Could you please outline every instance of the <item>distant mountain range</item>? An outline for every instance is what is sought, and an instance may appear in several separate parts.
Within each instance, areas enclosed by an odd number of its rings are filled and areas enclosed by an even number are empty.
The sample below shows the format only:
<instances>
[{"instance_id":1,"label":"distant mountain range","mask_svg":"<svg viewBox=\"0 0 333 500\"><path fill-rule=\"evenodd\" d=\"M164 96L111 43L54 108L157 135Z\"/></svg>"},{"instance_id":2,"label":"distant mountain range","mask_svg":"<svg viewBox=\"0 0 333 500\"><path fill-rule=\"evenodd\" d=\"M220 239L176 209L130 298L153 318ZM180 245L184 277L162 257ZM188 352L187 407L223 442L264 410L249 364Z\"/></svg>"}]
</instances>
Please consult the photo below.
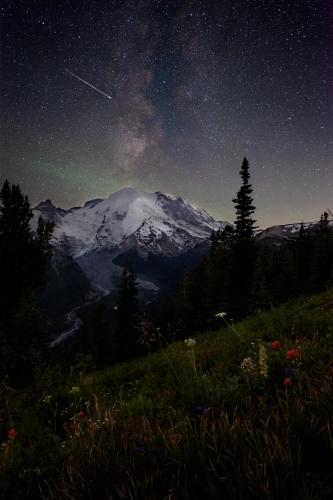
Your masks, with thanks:
<instances>
[{"instance_id":1,"label":"distant mountain range","mask_svg":"<svg viewBox=\"0 0 333 500\"><path fill-rule=\"evenodd\" d=\"M140 286L152 295L174 289L185 269L189 270L207 253L212 232L227 225L227 221L217 221L204 210L193 205L180 197L159 192L148 193L132 188L125 188L104 199L95 199L88 201L81 207L75 207L67 210L55 207L50 200L43 201L33 209L35 226L39 215L54 222L55 226L53 238L54 255L51 282L48 286L47 297L54 297L55 285L61 303L64 302L64 311L86 299L88 290L91 295L114 293L117 288L124 264L132 264L139 279ZM256 237L258 242L280 245L296 236L300 228L300 222L295 224L279 225L257 231ZM317 226L318 222L304 223L305 231L311 231Z\"/></svg>"},{"instance_id":2,"label":"distant mountain range","mask_svg":"<svg viewBox=\"0 0 333 500\"><path fill-rule=\"evenodd\" d=\"M284 244L288 241L295 239L299 233L302 223L294 223L281 225L277 225L269 227L263 230L259 230L256 235L257 241L263 243L265 242L275 246L280 246ZM303 226L306 233L313 233L318 227L320 221L314 221L312 222L303 222ZM329 220L329 225L333 227L333 220Z\"/></svg>"}]
</instances>

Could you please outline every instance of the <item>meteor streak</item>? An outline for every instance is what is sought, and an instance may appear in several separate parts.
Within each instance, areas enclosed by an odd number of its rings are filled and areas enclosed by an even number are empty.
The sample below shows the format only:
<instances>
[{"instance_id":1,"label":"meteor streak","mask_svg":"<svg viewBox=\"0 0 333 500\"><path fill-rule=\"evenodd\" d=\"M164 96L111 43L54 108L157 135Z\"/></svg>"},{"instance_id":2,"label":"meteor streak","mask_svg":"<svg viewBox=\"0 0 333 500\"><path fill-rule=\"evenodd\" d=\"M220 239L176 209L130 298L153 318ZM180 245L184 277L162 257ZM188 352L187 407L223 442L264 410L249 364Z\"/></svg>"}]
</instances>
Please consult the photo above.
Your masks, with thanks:
<instances>
[{"instance_id":1,"label":"meteor streak","mask_svg":"<svg viewBox=\"0 0 333 500\"><path fill-rule=\"evenodd\" d=\"M88 82L84 80L67 69L65 69L66 72L92 88L106 97L106 98L111 99L112 99L112 97L105 93Z\"/></svg>"}]
</instances>

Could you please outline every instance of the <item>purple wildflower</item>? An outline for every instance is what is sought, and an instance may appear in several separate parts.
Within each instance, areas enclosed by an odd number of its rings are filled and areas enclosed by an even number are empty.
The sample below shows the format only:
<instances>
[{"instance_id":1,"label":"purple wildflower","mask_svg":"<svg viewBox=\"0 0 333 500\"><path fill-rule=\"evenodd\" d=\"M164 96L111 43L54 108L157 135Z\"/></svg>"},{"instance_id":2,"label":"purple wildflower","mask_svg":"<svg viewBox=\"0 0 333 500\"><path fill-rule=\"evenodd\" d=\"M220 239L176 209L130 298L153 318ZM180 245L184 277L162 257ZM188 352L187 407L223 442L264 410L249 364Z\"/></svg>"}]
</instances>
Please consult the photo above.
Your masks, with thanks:
<instances>
[{"instance_id":1,"label":"purple wildflower","mask_svg":"<svg viewBox=\"0 0 333 500\"><path fill-rule=\"evenodd\" d=\"M202 406L197 406L197 416L199 417L203 417L207 415L210 408L205 405Z\"/></svg>"},{"instance_id":2,"label":"purple wildflower","mask_svg":"<svg viewBox=\"0 0 333 500\"><path fill-rule=\"evenodd\" d=\"M284 372L286 377L295 378L296 376L296 370L295 368L291 368L287 367L288 368L285 368Z\"/></svg>"},{"instance_id":3,"label":"purple wildflower","mask_svg":"<svg viewBox=\"0 0 333 500\"><path fill-rule=\"evenodd\" d=\"M134 446L134 451L141 454L145 454L146 450L143 441L139 440L141 441L137 441Z\"/></svg>"}]
</instances>

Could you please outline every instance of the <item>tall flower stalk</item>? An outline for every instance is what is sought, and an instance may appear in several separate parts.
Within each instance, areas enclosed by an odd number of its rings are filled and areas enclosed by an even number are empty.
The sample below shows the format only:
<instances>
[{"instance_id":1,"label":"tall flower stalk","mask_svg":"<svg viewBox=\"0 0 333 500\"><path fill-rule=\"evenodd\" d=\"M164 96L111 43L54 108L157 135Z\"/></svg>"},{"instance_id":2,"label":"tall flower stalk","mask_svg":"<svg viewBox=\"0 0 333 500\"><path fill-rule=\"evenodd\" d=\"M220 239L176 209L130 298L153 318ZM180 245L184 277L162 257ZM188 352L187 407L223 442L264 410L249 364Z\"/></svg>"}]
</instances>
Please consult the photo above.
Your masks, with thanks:
<instances>
[{"instance_id":1,"label":"tall flower stalk","mask_svg":"<svg viewBox=\"0 0 333 500\"><path fill-rule=\"evenodd\" d=\"M196 344L196 340L191 338L187 339L184 342L187 348L190 350L191 354L191 361L194 371L196 377L197 379L197 371L195 358L194 347Z\"/></svg>"},{"instance_id":2,"label":"tall flower stalk","mask_svg":"<svg viewBox=\"0 0 333 500\"><path fill-rule=\"evenodd\" d=\"M227 321L226 317L227 315L227 313L226 312L220 312L215 315L216 318L223 319L223 320L227 327L229 327L236 335L240 337L240 335L234 327L231 321Z\"/></svg>"},{"instance_id":3,"label":"tall flower stalk","mask_svg":"<svg viewBox=\"0 0 333 500\"><path fill-rule=\"evenodd\" d=\"M57 431L57 418L58 404L56 401L54 405L52 404L52 400L53 396L51 395L47 395L43 398L42 402L47 405L49 407L53 417L54 432L56 435Z\"/></svg>"},{"instance_id":4,"label":"tall flower stalk","mask_svg":"<svg viewBox=\"0 0 333 500\"><path fill-rule=\"evenodd\" d=\"M266 349L264 345L261 345L259 349L259 369L260 373L264 378L268 378L268 368L267 357L267 353Z\"/></svg>"}]
</instances>

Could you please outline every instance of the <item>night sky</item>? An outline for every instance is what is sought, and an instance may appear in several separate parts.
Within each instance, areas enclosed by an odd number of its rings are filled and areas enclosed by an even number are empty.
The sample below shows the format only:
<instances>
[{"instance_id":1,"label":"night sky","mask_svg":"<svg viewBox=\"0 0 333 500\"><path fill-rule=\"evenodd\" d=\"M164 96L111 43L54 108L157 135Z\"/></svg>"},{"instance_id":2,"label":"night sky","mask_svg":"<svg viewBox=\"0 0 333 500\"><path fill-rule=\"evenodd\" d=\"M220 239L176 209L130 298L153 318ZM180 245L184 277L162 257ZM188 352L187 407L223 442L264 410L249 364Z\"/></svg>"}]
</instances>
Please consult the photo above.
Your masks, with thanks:
<instances>
[{"instance_id":1,"label":"night sky","mask_svg":"<svg viewBox=\"0 0 333 500\"><path fill-rule=\"evenodd\" d=\"M91 198L104 197L127 185L146 190L176 193L205 208L218 219L234 220L232 200L239 186L239 169L245 155L251 164L257 220L261 226L319 218L320 212L333 208L333 3L329 0L244 0L240 1L178 0L93 1L3 0L1 4L1 149L0 182L6 177L13 183L19 183L34 205L46 197L62 208L77 205ZM72 75L68 70L106 94L102 94Z\"/></svg>"}]
</instances>

